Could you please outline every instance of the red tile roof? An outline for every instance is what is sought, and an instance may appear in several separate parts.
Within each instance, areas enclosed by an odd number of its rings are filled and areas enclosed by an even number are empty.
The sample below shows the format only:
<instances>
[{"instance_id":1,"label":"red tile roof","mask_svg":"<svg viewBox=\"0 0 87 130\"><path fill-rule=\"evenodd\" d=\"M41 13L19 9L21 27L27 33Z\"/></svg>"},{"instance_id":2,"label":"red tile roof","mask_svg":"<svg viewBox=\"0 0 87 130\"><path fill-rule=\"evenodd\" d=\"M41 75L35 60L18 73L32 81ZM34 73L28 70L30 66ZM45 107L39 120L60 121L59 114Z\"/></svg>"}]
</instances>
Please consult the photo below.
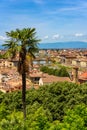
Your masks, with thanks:
<instances>
[{"instance_id":1,"label":"red tile roof","mask_svg":"<svg viewBox=\"0 0 87 130\"><path fill-rule=\"evenodd\" d=\"M79 77L79 79L84 79L82 80L86 79L87 81L87 72L82 73Z\"/></svg>"},{"instance_id":2,"label":"red tile roof","mask_svg":"<svg viewBox=\"0 0 87 130\"><path fill-rule=\"evenodd\" d=\"M58 82L62 82L66 81L70 82L72 81L68 78L70 77L59 77L51 75L45 74L44 74L42 78L43 83L47 83Z\"/></svg>"}]
</instances>

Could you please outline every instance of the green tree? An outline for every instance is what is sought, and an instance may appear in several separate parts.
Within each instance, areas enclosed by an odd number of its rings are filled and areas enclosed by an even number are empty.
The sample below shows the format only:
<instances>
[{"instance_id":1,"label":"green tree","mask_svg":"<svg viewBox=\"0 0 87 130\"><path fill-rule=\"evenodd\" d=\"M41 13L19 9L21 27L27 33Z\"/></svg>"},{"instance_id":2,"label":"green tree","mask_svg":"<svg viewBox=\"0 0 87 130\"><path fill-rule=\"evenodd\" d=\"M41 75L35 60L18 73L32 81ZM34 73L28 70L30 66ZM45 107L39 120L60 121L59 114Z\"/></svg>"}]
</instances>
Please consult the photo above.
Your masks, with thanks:
<instances>
[{"instance_id":1,"label":"green tree","mask_svg":"<svg viewBox=\"0 0 87 130\"><path fill-rule=\"evenodd\" d=\"M41 41L37 39L36 34L35 28L25 28L21 30L19 29L14 30L16 31L6 32L6 34L9 38L8 42L7 40L6 42L8 43L3 45L8 48L7 53L10 53L12 57L16 57L15 56L18 51L19 55L19 59L18 70L20 74L21 72L22 78L22 96L23 108L24 118L26 118L26 100L25 102L26 98L26 72L30 71L29 70L29 69L26 56L29 54L33 57L34 57L34 53L38 50L38 42Z\"/></svg>"},{"instance_id":2,"label":"green tree","mask_svg":"<svg viewBox=\"0 0 87 130\"><path fill-rule=\"evenodd\" d=\"M10 113L7 111L7 105L6 107L5 103L1 103L0 106L0 121L6 117L7 115L8 114Z\"/></svg>"},{"instance_id":3,"label":"green tree","mask_svg":"<svg viewBox=\"0 0 87 130\"><path fill-rule=\"evenodd\" d=\"M58 76L63 77L69 77L69 74L65 67L61 67L58 72Z\"/></svg>"},{"instance_id":4,"label":"green tree","mask_svg":"<svg viewBox=\"0 0 87 130\"><path fill-rule=\"evenodd\" d=\"M53 122L51 125L50 130L87 130L87 106L83 104L81 104L76 106L75 105L74 109L70 110L70 109L67 110L66 115L65 117L64 115L64 118L61 124L58 120Z\"/></svg>"},{"instance_id":5,"label":"green tree","mask_svg":"<svg viewBox=\"0 0 87 130\"><path fill-rule=\"evenodd\" d=\"M63 119L66 114L65 112L69 109L73 109L75 105L80 105L78 104L84 103L87 107L87 83L85 84L78 85L78 84L66 82L57 82L59 83L55 83L48 85L41 86L40 88L36 90L37 89L29 89L26 93L26 102L27 116L35 113L35 111L41 107L43 107L43 109L49 111L49 113L46 113L46 115L50 121L54 121L56 120L63 121ZM3 118L4 116L2 115L7 115L9 112L9 114L13 112L13 110L21 111L22 106L21 97L21 92L19 91L20 92L16 91L18 92L9 93L3 94L5 93L0 93L0 103L3 104L1 103L5 104L5 107L1 107L2 105L0 106L1 110L1 114ZM5 114L3 113L5 110L7 114Z\"/></svg>"},{"instance_id":6,"label":"green tree","mask_svg":"<svg viewBox=\"0 0 87 130\"><path fill-rule=\"evenodd\" d=\"M66 68L65 66L64 68L64 66L59 69L56 69L50 68L46 66L42 66L40 69L42 72L47 73L51 75L53 75L63 77L69 77L69 74Z\"/></svg>"},{"instance_id":7,"label":"green tree","mask_svg":"<svg viewBox=\"0 0 87 130\"><path fill-rule=\"evenodd\" d=\"M6 48L5 49L9 50L7 51L6 52L4 55L4 58L8 58L11 57L11 59L15 58L17 53L18 52L20 47L17 43L17 41L14 41L16 40L12 38L7 41L5 42L7 43L2 45ZM8 33L7 34L8 36Z\"/></svg>"}]
</instances>

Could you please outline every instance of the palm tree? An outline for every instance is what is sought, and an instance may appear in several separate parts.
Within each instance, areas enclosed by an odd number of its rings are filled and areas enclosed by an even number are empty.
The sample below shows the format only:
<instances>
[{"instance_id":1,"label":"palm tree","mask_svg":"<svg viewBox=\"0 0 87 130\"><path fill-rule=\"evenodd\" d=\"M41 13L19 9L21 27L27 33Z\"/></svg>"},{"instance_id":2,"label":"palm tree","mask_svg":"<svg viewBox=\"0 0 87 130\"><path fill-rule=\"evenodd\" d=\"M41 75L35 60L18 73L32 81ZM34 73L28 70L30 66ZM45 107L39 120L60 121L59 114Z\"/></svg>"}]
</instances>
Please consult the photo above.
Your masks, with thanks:
<instances>
[{"instance_id":1,"label":"palm tree","mask_svg":"<svg viewBox=\"0 0 87 130\"><path fill-rule=\"evenodd\" d=\"M19 52L19 57L18 70L19 72L22 76L22 99L23 107L24 119L26 119L26 72L30 71L29 70L29 68L28 68L26 63L27 59L26 58L28 54L32 56L33 57L35 57L35 52L38 51L38 42L41 40L37 39L36 34L35 28L25 28L21 30L17 29L15 31L7 32L6 33L7 37L9 38L8 41L6 41L7 44L2 45L8 48L7 52L11 53L12 58L15 57L17 52Z\"/></svg>"},{"instance_id":2,"label":"palm tree","mask_svg":"<svg viewBox=\"0 0 87 130\"><path fill-rule=\"evenodd\" d=\"M13 40L15 39L12 39L5 42L7 43L2 45L4 46L6 50L9 50L5 52L7 53L3 54L5 55L3 56L8 58L11 57L11 59L15 58L16 55L19 49L19 48L18 44Z\"/></svg>"}]
</instances>

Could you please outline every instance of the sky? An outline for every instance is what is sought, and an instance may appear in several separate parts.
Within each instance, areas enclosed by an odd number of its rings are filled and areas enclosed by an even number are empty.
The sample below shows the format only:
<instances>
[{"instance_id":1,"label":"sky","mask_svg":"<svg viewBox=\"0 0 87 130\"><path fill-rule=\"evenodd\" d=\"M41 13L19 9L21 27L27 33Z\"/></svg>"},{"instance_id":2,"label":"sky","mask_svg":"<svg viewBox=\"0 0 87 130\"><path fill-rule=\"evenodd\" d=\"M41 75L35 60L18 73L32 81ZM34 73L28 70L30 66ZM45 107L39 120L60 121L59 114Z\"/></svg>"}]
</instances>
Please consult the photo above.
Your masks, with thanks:
<instances>
[{"instance_id":1,"label":"sky","mask_svg":"<svg viewBox=\"0 0 87 130\"><path fill-rule=\"evenodd\" d=\"M74 41L87 41L87 0L0 0L0 43L4 42L6 39L6 32L9 32L18 28L21 29L30 27L31 28L36 28L37 36L40 39L42 43L57 42Z\"/></svg>"}]
</instances>

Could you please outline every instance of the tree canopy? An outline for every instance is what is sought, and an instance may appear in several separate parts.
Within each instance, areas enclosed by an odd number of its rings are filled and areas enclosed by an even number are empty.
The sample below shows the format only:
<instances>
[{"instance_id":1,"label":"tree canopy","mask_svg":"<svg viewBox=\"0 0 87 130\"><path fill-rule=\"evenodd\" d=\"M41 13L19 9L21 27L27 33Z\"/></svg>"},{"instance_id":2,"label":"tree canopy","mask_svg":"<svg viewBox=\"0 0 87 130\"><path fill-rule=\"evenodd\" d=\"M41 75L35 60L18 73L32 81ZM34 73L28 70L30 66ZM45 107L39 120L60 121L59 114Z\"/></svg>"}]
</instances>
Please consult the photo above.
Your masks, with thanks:
<instances>
[{"instance_id":1,"label":"tree canopy","mask_svg":"<svg viewBox=\"0 0 87 130\"><path fill-rule=\"evenodd\" d=\"M80 105L78 104L85 103L83 104L87 105L87 84L78 85L73 83L63 82L54 83L50 85L46 85L41 87L37 90L33 89L30 89L30 90L26 92L26 103L27 115L35 111L41 107L43 107L44 110L48 111L48 115L47 113L48 119L55 121L53 120L58 120L62 121L65 115L67 114L64 112L68 110L66 109L73 109L75 105ZM4 104L5 107L4 110L7 110L7 114L12 112L12 111L16 109L17 111L21 111L22 109L21 93L22 94L19 90L18 92L9 93L5 94L1 93L0 96L0 102L2 106Z\"/></svg>"},{"instance_id":2,"label":"tree canopy","mask_svg":"<svg viewBox=\"0 0 87 130\"><path fill-rule=\"evenodd\" d=\"M42 66L40 69L42 72L47 73L51 75L53 75L63 77L69 77L69 74L66 68L65 66L64 68L64 66L58 69L53 69L51 66L51 68L47 66Z\"/></svg>"},{"instance_id":3,"label":"tree canopy","mask_svg":"<svg viewBox=\"0 0 87 130\"><path fill-rule=\"evenodd\" d=\"M2 130L7 129L7 130L11 129L16 130L22 128L20 129L33 130L64 130L62 129L67 130L87 130L87 88L87 84L78 85L73 83L63 82L59 82L61 83L55 83L50 85L46 85L41 87L37 90L31 89L26 93L26 97L27 113L27 117L25 122L24 123L23 117L23 113L21 112L22 106L21 97L21 93L20 91L11 93L7 93L5 94L1 92L0 93L0 129Z\"/></svg>"}]
</instances>

